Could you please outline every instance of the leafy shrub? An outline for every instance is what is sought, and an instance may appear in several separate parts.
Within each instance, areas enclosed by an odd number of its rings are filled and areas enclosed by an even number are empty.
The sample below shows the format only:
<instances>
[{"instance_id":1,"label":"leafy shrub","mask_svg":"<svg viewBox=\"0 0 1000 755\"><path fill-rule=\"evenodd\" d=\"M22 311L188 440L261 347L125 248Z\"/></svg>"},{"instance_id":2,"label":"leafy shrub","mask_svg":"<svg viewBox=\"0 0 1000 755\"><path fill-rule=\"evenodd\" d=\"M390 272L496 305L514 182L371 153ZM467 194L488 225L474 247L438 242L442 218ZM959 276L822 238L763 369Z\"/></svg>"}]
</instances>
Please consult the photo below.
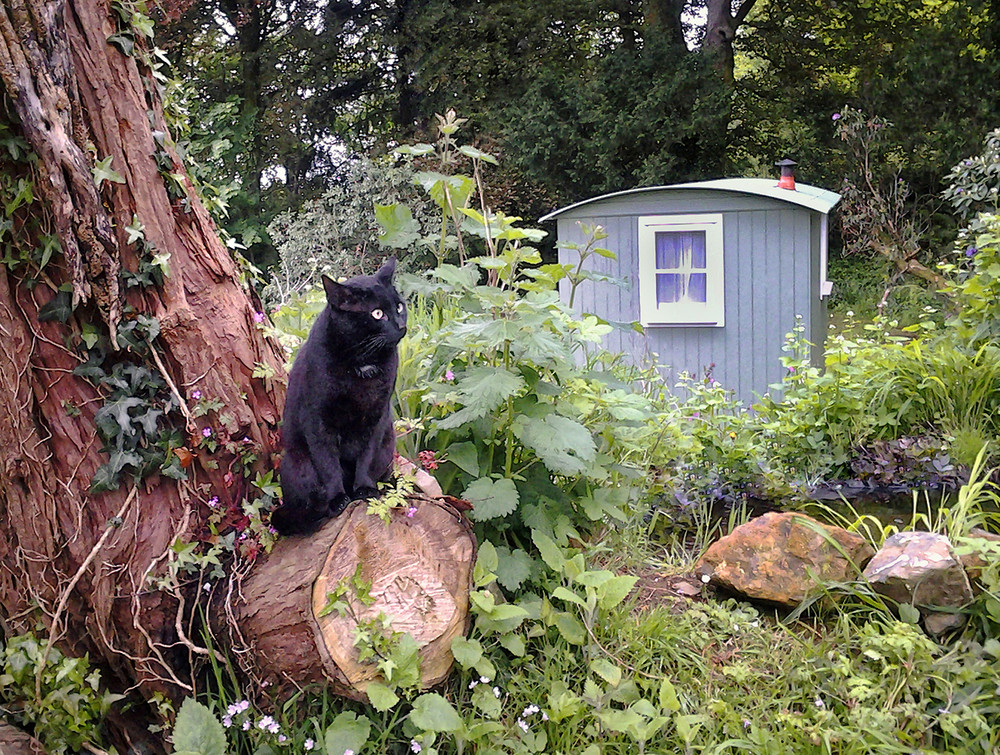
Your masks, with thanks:
<instances>
[{"instance_id":1,"label":"leafy shrub","mask_svg":"<svg viewBox=\"0 0 1000 755\"><path fill-rule=\"evenodd\" d=\"M413 171L403 164L391 165L361 158L348 162L341 180L326 191L321 198L307 202L299 212L286 212L275 218L267 229L278 253L279 259L262 294L269 307L275 307L287 303L296 294L301 294L314 285L322 273L335 277L350 277L375 268L383 256L377 243L380 228L376 222L375 205L405 202L420 217L428 217L432 209L413 184Z\"/></svg>"},{"instance_id":2,"label":"leafy shrub","mask_svg":"<svg viewBox=\"0 0 1000 755\"><path fill-rule=\"evenodd\" d=\"M46 643L29 634L8 637L2 649L2 668L0 672L0 709L4 718L17 725L29 727L52 755L80 751L86 746L100 742L102 722L111 705L123 696L100 691L100 672L91 669L87 657L73 658L64 655L53 646L46 657ZM42 666L39 693L36 697L36 677Z\"/></svg>"}]
</instances>

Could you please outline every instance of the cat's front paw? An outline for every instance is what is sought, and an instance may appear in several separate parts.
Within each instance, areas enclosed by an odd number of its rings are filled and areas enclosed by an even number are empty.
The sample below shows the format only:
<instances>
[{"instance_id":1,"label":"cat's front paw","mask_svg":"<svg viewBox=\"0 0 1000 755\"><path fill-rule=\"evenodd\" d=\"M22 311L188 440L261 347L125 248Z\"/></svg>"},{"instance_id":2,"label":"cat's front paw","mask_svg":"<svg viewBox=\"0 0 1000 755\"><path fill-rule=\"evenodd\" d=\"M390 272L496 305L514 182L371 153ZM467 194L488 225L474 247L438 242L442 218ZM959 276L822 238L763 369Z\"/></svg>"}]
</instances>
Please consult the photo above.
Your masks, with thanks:
<instances>
[{"instance_id":1,"label":"cat's front paw","mask_svg":"<svg viewBox=\"0 0 1000 755\"><path fill-rule=\"evenodd\" d=\"M333 498L330 502L330 512L331 516L336 516L343 512L346 507L351 503L352 498L345 493L340 493L333 497Z\"/></svg>"},{"instance_id":2,"label":"cat's front paw","mask_svg":"<svg viewBox=\"0 0 1000 755\"><path fill-rule=\"evenodd\" d=\"M352 498L355 500L365 500L379 497L379 493L377 489L373 487L364 486L356 489L353 493Z\"/></svg>"}]
</instances>

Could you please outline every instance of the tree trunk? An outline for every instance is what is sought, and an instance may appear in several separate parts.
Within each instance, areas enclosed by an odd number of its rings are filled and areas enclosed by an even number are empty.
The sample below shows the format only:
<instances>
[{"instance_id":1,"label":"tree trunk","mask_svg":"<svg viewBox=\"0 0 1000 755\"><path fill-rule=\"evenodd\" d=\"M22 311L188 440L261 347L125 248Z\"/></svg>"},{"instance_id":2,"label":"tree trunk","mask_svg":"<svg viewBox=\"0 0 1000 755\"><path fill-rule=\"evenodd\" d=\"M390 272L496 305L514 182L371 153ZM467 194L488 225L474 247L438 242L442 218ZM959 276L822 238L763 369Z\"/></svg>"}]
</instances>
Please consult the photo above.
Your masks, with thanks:
<instances>
[{"instance_id":1,"label":"tree trunk","mask_svg":"<svg viewBox=\"0 0 1000 755\"><path fill-rule=\"evenodd\" d=\"M734 43L737 31L757 0L742 0L734 14L731 0L709 0L706 4L707 15L705 33L702 45L703 52L712 57L714 66L725 83L731 86L734 82Z\"/></svg>"},{"instance_id":2,"label":"tree trunk","mask_svg":"<svg viewBox=\"0 0 1000 755\"><path fill-rule=\"evenodd\" d=\"M290 693L312 683L328 683L337 694L364 701L366 685L380 676L374 663L359 663L353 629L383 613L391 620L391 632L409 632L420 647L421 685L426 688L444 681L452 667L451 640L466 633L469 615L469 598L476 545L470 524L457 510L442 500L416 495L410 497L410 509L391 509L389 523L366 513L367 502L356 502L311 537L292 537L281 540L267 558L251 571L232 600L224 593L215 599L221 605L231 605L231 613L220 629L230 634L226 644L239 648L243 643L252 648L250 675L273 684L281 693ZM350 583L356 574L374 601L366 604L352 591L344 598L351 609L344 615L333 611L320 617L329 595L341 583Z\"/></svg>"},{"instance_id":3,"label":"tree trunk","mask_svg":"<svg viewBox=\"0 0 1000 755\"><path fill-rule=\"evenodd\" d=\"M175 580L165 591L152 589L150 581L167 573L176 539L189 536L205 521L211 495L236 509L249 488L245 477L233 473L237 443L266 463L275 449L284 387L280 383L251 377L257 364L283 375L283 356L278 345L265 338L255 322L256 301L242 288L235 264L188 182L183 199L171 199L164 175L183 171L169 143L153 75L140 58L144 47L137 31L136 57L124 54L107 39L120 31L111 8L97 0L6 0L0 8L0 75L21 132L38 158L36 188L46 206L31 209L50 218L64 253L32 276L49 285L23 286L32 265L0 266L0 385L0 444L5 450L0 482L0 613L11 632L29 631L40 621L69 655L89 654L113 689L161 690L172 696L192 690L193 661L206 652L184 630L188 600ZM192 439L174 453L188 458L187 481L149 475L138 485L91 493L90 483L105 460L94 420L109 392L72 373L84 361L81 332L103 322L113 345L117 334L134 325L138 313L158 320L159 336L148 335L152 350L109 349L106 364L135 364L162 375L167 386L150 404L165 414L170 397L183 407L172 422ZM160 256L169 254L169 274L159 286L131 288L125 297L120 271L138 269L138 254L125 229L136 217L145 227L145 238ZM71 283L78 306L65 324L39 316L62 283ZM124 182L95 184L90 170L107 157ZM195 390L225 408L194 418ZM214 453L196 444L204 428L220 446ZM161 174L155 157L170 164Z\"/></svg>"}]
</instances>

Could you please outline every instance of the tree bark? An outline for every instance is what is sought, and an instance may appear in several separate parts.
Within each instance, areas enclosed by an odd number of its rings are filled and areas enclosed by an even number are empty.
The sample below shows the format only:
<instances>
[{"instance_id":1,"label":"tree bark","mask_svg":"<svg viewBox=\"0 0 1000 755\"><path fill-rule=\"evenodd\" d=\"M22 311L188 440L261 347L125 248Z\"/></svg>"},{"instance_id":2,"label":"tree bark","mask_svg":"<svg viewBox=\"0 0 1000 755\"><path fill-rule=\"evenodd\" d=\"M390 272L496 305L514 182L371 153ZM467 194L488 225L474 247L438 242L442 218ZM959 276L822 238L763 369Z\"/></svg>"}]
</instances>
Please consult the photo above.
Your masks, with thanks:
<instances>
[{"instance_id":1,"label":"tree bark","mask_svg":"<svg viewBox=\"0 0 1000 755\"><path fill-rule=\"evenodd\" d=\"M107 41L118 29L110 8L99 0L6 0L0 8L0 75L23 134L38 158L38 185L64 253L44 269L51 286L24 287L22 274L0 265L0 386L0 444L5 450L0 476L0 614L12 632L29 631L40 621L68 655L90 654L114 689L159 690L173 696L191 691L193 661L205 651L183 633L185 596L181 589L152 590L149 579L165 574L173 543L198 527L209 510L203 503L212 495L236 506L248 489L245 479L231 474L233 454L195 449L186 482L151 476L138 486L94 494L88 488L104 460L94 420L105 392L72 372L84 360L76 347L83 326L101 318L113 344L126 307L158 319L160 331L146 366L164 376L173 394L186 408L195 390L224 404L224 412L194 419L188 409L177 423L188 434L208 427L219 442L245 438L264 463L276 448L283 385L251 377L259 363L283 375L282 350L259 331L253 315L260 305L242 288L235 264L189 184L183 202L172 200L153 155L163 149L173 163L172 172L183 171L174 151L157 143L153 132L167 132L152 73L138 58L126 55ZM125 230L135 216L145 225L145 238L169 258L169 274L160 285L123 294L119 271L136 268L137 256ZM58 285L70 282L79 305L67 323L44 321L38 316ZM91 167L108 156L125 183L94 184ZM122 350L108 359L138 362L142 357Z\"/></svg>"},{"instance_id":2,"label":"tree bark","mask_svg":"<svg viewBox=\"0 0 1000 755\"><path fill-rule=\"evenodd\" d=\"M703 52L712 57L715 68L724 81L729 85L734 84L734 43L737 31L755 4L756 0L743 0L733 13L731 0L709 0L706 4L707 14L705 34L702 44Z\"/></svg>"},{"instance_id":3,"label":"tree bark","mask_svg":"<svg viewBox=\"0 0 1000 755\"><path fill-rule=\"evenodd\" d=\"M310 684L327 684L340 695L364 701L367 684L380 677L374 664L358 662L358 649L353 644L355 627L384 613L390 619L392 632L409 632L420 647L422 687L426 688L444 681L452 667L451 640L466 633L476 544L470 523L455 509L443 500L416 495L410 497L411 510L391 509L389 523L366 513L367 502L356 502L311 537L292 537L281 540L263 563L257 564L241 584L237 595L220 594L215 602L232 608L219 630L228 634L227 646L252 648L250 675L270 683L283 696ZM359 566L358 579L371 585L369 594L375 601L367 605L354 594L344 596L352 609L345 616L335 612L320 617L328 596L342 582L351 580ZM214 612L217 618L225 617L222 610Z\"/></svg>"}]
</instances>

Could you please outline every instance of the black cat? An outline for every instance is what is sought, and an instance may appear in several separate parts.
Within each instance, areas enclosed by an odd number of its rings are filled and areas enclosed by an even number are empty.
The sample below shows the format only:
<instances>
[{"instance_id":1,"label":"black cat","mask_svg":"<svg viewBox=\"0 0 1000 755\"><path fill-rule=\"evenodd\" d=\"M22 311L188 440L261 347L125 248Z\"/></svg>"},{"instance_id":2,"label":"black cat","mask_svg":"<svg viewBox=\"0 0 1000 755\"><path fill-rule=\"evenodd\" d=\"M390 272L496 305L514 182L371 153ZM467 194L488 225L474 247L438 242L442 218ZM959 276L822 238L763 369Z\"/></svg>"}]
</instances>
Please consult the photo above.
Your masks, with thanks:
<instances>
[{"instance_id":1,"label":"black cat","mask_svg":"<svg viewBox=\"0 0 1000 755\"><path fill-rule=\"evenodd\" d=\"M280 473L284 504L272 515L272 523L281 534L314 532L324 520L340 513L353 500L377 496L376 483L391 471L395 440L390 402L397 371L397 344L406 332L406 307L392 283L396 260L391 257L374 276L359 276L340 283L323 276L328 306L322 311L297 355L290 374L283 420L284 453Z\"/></svg>"}]
</instances>

